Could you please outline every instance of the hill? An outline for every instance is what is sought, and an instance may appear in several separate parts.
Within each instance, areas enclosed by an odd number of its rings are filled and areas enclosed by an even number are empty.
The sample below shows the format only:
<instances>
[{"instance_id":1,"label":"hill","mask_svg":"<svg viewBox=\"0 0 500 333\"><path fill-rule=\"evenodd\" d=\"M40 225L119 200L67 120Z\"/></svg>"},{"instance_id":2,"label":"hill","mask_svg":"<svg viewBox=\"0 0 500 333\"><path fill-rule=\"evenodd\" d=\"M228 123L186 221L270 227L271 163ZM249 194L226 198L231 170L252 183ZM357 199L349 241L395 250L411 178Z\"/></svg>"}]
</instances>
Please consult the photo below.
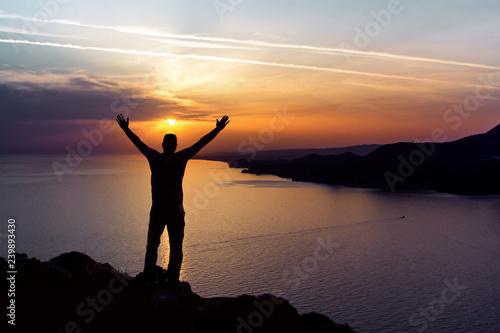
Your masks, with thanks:
<instances>
[{"instance_id":1,"label":"hill","mask_svg":"<svg viewBox=\"0 0 500 333\"><path fill-rule=\"evenodd\" d=\"M308 149L298 149L276 150L260 150L255 149L250 153L251 146L246 148L250 151L241 153L237 152L224 152L201 154L196 155L196 159L201 159L222 161L226 162L244 159L273 161L283 159L295 159L314 154L315 155L325 156L332 155L340 155L348 152L354 154L363 156L371 152L381 146L377 144L370 144L368 145L361 145L333 148L322 148L318 149L314 148ZM256 157L248 158L254 155Z\"/></svg>"},{"instance_id":2,"label":"hill","mask_svg":"<svg viewBox=\"0 0 500 333\"><path fill-rule=\"evenodd\" d=\"M433 142L413 143L398 143L382 145L365 156L347 155L328 156L320 158L316 156L309 156L304 159L299 159L275 161L252 161L244 172L259 174L268 173L297 180L357 187L387 189L393 191L400 189L423 190L434 190L447 193L478 195L500 194L500 124L486 133L469 136L452 142L438 143Z\"/></svg>"}]
</instances>

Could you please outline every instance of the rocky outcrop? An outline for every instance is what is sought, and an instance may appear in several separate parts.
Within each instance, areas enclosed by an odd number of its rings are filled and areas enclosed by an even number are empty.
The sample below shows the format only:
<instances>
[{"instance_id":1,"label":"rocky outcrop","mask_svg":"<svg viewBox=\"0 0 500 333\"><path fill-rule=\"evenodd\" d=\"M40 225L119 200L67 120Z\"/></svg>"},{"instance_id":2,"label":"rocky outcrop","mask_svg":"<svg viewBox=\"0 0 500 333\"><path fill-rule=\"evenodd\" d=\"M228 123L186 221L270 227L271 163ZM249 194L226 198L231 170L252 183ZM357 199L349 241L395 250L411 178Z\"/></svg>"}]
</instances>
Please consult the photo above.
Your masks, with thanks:
<instances>
[{"instance_id":1,"label":"rocky outcrop","mask_svg":"<svg viewBox=\"0 0 500 333\"><path fill-rule=\"evenodd\" d=\"M142 274L132 277L116 270L108 264L98 263L88 256L77 252L63 254L45 262L22 255L17 255L15 281L16 331L29 332L64 332L70 333L93 332L234 332L247 333L272 332L353 332L348 325L338 325L327 317L316 313L299 315L296 310L287 300L267 294L257 296L245 295L229 297L203 298L193 292L188 282L181 282L180 287L174 288L160 285L148 286L143 278ZM0 266L4 275L3 280L7 291L8 266L5 259L0 257Z\"/></svg>"}]
</instances>

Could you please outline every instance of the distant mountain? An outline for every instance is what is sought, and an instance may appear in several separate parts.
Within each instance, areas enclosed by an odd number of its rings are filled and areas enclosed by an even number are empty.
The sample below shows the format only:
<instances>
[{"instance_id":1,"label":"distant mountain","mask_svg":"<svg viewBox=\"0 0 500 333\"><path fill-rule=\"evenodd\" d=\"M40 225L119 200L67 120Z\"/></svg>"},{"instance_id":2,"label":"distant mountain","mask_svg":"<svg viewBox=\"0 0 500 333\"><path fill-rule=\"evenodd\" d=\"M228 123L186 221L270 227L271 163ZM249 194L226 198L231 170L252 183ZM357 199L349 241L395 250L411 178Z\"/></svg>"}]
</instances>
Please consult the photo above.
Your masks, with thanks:
<instances>
[{"instance_id":1,"label":"distant mountain","mask_svg":"<svg viewBox=\"0 0 500 333\"><path fill-rule=\"evenodd\" d=\"M293 178L291 179L305 178L327 165L332 165L336 163L347 162L352 162L358 160L361 156L347 152L340 155L335 155L323 156L315 154L311 154L297 159L282 161L284 160L274 161L256 161L248 162L244 159L236 161L237 165L246 167L245 173L264 174L270 174L285 178Z\"/></svg>"},{"instance_id":2,"label":"distant mountain","mask_svg":"<svg viewBox=\"0 0 500 333\"><path fill-rule=\"evenodd\" d=\"M282 159L294 159L303 157L309 155L314 154L322 156L335 155L340 155L347 152L363 156L368 154L381 146L377 144L371 144L367 145L359 145L336 148L324 148L318 149L314 148L308 149L269 150L257 151L255 148L255 157L250 160L263 160L270 161ZM250 159L250 153L228 152L217 152L219 153L198 154L195 158L202 159L223 161L227 162L233 160Z\"/></svg>"},{"instance_id":3,"label":"distant mountain","mask_svg":"<svg viewBox=\"0 0 500 333\"><path fill-rule=\"evenodd\" d=\"M245 172L260 174L267 173L289 178L296 180L359 187L387 189L394 191L399 189L430 190L460 194L500 194L500 124L486 133L469 136L452 142L440 143L429 142L421 143L398 143L383 145L364 156L357 156L352 154L333 156L308 156L304 158L284 161L264 162L253 162Z\"/></svg>"}]
</instances>

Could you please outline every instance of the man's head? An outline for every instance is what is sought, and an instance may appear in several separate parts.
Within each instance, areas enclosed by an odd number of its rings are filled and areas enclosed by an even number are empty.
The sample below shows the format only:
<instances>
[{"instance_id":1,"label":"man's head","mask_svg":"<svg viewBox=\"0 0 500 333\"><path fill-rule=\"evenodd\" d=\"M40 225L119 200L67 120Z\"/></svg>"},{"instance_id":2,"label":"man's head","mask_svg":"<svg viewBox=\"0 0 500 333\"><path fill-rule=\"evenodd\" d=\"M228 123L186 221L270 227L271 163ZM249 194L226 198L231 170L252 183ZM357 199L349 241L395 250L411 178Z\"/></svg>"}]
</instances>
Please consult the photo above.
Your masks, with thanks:
<instances>
[{"instance_id":1,"label":"man's head","mask_svg":"<svg viewBox=\"0 0 500 333\"><path fill-rule=\"evenodd\" d=\"M173 153L175 152L177 145L177 138L175 134L166 134L164 137L162 145L164 152L168 154Z\"/></svg>"}]
</instances>

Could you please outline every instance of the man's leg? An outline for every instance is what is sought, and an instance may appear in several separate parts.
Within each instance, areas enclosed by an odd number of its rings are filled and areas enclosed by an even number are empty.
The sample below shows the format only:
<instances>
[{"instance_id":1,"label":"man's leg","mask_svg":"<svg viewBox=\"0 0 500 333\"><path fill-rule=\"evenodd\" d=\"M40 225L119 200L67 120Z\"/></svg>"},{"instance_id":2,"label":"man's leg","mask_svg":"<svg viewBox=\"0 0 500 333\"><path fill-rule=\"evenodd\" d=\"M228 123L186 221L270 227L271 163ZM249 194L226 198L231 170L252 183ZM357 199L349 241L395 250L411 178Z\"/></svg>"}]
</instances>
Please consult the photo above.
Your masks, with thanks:
<instances>
[{"instance_id":1,"label":"man's leg","mask_svg":"<svg viewBox=\"0 0 500 333\"><path fill-rule=\"evenodd\" d=\"M182 206L178 207L174 206L171 211L167 223L167 228L169 237L170 251L168 269L168 275L169 283L178 283L183 257L183 248L182 250L183 243L185 222L184 219L184 213Z\"/></svg>"},{"instance_id":2,"label":"man's leg","mask_svg":"<svg viewBox=\"0 0 500 333\"><path fill-rule=\"evenodd\" d=\"M161 236L163 232L165 227L166 217L163 210L158 206L153 204L150 214L150 220L148 230L147 242L145 259L144 272L147 276L152 276L155 271L157 259L157 254L158 248L160 244Z\"/></svg>"}]
</instances>

